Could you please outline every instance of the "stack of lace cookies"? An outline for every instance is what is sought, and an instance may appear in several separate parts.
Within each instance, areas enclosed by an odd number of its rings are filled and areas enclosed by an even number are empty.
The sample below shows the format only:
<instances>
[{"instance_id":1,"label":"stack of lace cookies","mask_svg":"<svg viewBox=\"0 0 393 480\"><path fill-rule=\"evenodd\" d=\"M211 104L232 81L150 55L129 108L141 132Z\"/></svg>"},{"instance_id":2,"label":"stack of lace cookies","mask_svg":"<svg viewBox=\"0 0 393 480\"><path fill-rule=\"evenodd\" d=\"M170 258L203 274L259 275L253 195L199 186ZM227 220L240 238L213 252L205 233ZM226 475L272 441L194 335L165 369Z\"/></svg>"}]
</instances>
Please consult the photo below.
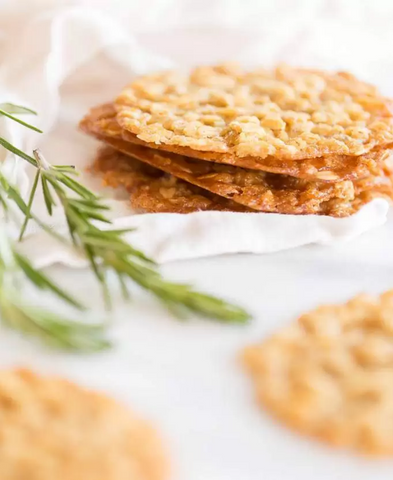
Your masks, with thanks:
<instances>
[{"instance_id":1,"label":"stack of lace cookies","mask_svg":"<svg viewBox=\"0 0 393 480\"><path fill-rule=\"evenodd\" d=\"M268 212L286 214L315 214L341 217L353 214L363 205L378 197L393 198L393 165L390 155L393 148L393 114L392 101L382 96L377 89L347 73L332 73L281 66L271 70L259 69L248 71L234 65L197 67L189 73L168 71L138 78L125 88L114 102L93 108L79 125L85 132L103 141L106 146L100 152L92 168L102 174L106 184L115 187L122 185L129 191L133 207L146 212L169 212L186 213L203 210L214 210L248 212Z\"/></svg>"}]
</instances>

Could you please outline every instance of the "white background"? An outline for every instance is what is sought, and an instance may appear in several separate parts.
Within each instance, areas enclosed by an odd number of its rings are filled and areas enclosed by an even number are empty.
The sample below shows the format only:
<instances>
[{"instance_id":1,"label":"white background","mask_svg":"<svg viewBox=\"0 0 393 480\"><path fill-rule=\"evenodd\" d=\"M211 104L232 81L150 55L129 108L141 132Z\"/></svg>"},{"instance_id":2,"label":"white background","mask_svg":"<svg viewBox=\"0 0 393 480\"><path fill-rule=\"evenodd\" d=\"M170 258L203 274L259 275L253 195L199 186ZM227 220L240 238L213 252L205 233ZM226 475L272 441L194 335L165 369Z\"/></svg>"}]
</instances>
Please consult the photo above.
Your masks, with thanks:
<instances>
[{"instance_id":1,"label":"white background","mask_svg":"<svg viewBox=\"0 0 393 480\"><path fill-rule=\"evenodd\" d=\"M254 401L250 383L238 364L238 353L244 345L256 341L292 319L298 314L321 303L342 301L361 291L378 292L393 287L393 223L391 219L388 224L348 244L335 247L310 247L264 256L239 255L166 265L163 270L169 277L192 282L200 288L242 303L254 313L254 322L246 327L230 327L200 320L178 323L145 296L136 293L130 307L119 303L112 332L117 346L113 351L97 356L64 355L46 350L11 333L2 331L0 341L0 360L2 364L26 364L41 371L61 373L86 385L102 389L120 398L157 424L167 441L174 467L173 480L313 480L388 480L393 476L393 461L362 460L350 454L336 452L290 433L258 410ZM4 36L14 28L21 28L32 10L63 3L84 3L105 9L123 22L144 45L185 65L228 58L248 62L272 63L278 61L351 70L376 83L387 93L393 93L393 4L389 1L223 1L92 1L79 2L17 1L3 2L0 18L0 30ZM47 270L61 283L92 306L100 314L100 293L89 273L57 266Z\"/></svg>"}]
</instances>

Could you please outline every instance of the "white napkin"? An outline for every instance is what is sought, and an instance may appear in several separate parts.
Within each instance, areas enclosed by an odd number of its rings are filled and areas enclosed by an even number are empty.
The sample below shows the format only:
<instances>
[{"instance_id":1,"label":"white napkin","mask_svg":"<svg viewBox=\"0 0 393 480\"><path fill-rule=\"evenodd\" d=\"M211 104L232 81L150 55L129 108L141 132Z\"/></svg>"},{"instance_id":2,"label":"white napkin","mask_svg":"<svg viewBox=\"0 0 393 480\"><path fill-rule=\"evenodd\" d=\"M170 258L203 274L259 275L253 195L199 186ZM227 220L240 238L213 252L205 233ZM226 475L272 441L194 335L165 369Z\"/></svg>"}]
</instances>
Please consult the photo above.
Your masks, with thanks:
<instances>
[{"instance_id":1,"label":"white napkin","mask_svg":"<svg viewBox=\"0 0 393 480\"><path fill-rule=\"evenodd\" d=\"M77 131L77 123L90 106L109 100L134 76L173 66L168 59L159 57L146 50L115 21L90 8L80 7L63 7L37 16L24 31L7 37L4 47L5 55L0 72L0 101L9 101L30 107L38 111L39 117L28 119L46 132L41 136L3 118L0 127L1 135L22 149L29 152L38 145L51 163L72 164L83 171L93 157L98 144ZM118 226L136 226L138 230L129 237L132 242L159 262L238 252L266 253L313 243L328 244L351 239L368 230L383 224L387 218L388 203L381 199L371 202L350 218L339 219L317 216L300 216L253 213L200 212L186 215L170 214L152 214L134 215L125 200L112 200L114 223ZM21 247L38 266L46 266L59 261L72 266L82 266L85 262L73 252L36 229L32 229ZM26 194L32 173L25 162L8 153L3 167ZM65 228L60 212L51 221L54 229ZM85 176L84 181L96 190L103 190L98 181ZM113 198L119 195L105 188L105 195ZM42 203L36 207L40 215L45 211Z\"/></svg>"}]
</instances>

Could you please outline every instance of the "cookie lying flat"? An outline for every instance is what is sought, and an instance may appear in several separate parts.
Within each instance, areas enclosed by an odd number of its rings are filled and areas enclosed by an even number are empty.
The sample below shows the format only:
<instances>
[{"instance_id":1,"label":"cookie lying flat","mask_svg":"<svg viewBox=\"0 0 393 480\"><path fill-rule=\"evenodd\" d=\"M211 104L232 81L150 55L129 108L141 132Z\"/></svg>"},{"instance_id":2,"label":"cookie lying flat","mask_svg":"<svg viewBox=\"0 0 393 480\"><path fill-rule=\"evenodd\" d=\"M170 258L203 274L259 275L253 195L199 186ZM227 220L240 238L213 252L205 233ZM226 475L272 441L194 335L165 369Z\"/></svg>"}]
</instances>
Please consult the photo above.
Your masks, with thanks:
<instances>
[{"instance_id":1,"label":"cookie lying flat","mask_svg":"<svg viewBox=\"0 0 393 480\"><path fill-rule=\"evenodd\" d=\"M299 432L340 447L346 447L365 454L374 455L393 455L393 298L393 289L376 298L364 295L358 296L343 305L322 306L302 316L293 324L283 329L258 345L247 348L243 356L245 366L250 372L255 383L258 399L267 410L286 424Z\"/></svg>"},{"instance_id":2,"label":"cookie lying flat","mask_svg":"<svg viewBox=\"0 0 393 480\"><path fill-rule=\"evenodd\" d=\"M380 147L360 156L332 155L307 159L302 161L280 160L270 156L263 159L256 157L242 157L241 166L245 168L260 170L272 173L283 174L315 181L335 182L360 178L367 176L385 159L387 153L384 148ZM147 147L184 155L190 158L195 158L216 163L239 165L237 158L218 156L214 153L197 151L186 147L179 148L175 146L143 142L134 134L128 132L120 127L116 120L116 112L113 104L105 104L94 108L85 116L80 125L83 130L91 135L103 135L125 140L134 143Z\"/></svg>"},{"instance_id":3,"label":"cookie lying flat","mask_svg":"<svg viewBox=\"0 0 393 480\"><path fill-rule=\"evenodd\" d=\"M233 64L197 68L188 73L168 71L138 78L125 88L116 101L117 119L121 127L136 135L142 141L159 145L161 149L168 145L203 152L213 152L230 162L239 166L245 166L240 160L245 157L257 157L261 159L272 156L278 159L295 160L333 154L359 155L369 151L376 145L383 145L393 141L392 101L381 96L375 87L360 81L348 73L333 73L282 66L272 70L261 70L247 71Z\"/></svg>"},{"instance_id":4,"label":"cookie lying flat","mask_svg":"<svg viewBox=\"0 0 393 480\"><path fill-rule=\"evenodd\" d=\"M239 204L187 183L152 167L127 156L109 147L105 147L100 151L93 165L93 170L102 175L106 185L113 187L124 186L131 195L130 200L132 206L145 212L156 213L188 213L209 210L243 212L256 212Z\"/></svg>"},{"instance_id":5,"label":"cookie lying flat","mask_svg":"<svg viewBox=\"0 0 393 480\"><path fill-rule=\"evenodd\" d=\"M63 379L50 377L40 377L27 370L0 371L0 480L167 480L167 464L161 443L150 426L113 400L102 395L81 388Z\"/></svg>"}]
</instances>

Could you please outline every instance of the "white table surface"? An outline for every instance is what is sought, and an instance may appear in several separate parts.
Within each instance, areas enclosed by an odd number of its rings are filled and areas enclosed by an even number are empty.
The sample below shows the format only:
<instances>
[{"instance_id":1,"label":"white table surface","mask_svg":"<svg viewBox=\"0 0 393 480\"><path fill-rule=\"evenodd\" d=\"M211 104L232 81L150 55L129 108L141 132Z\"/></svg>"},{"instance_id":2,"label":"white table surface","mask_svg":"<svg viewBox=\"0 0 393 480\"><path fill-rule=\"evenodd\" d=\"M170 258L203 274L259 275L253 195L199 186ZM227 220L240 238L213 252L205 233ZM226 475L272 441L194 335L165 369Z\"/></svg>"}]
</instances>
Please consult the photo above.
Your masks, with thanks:
<instances>
[{"instance_id":1,"label":"white table surface","mask_svg":"<svg viewBox=\"0 0 393 480\"><path fill-rule=\"evenodd\" d=\"M393 218L387 225L364 235L351 243L334 247L308 247L266 256L238 255L169 264L163 267L164 274L174 279L191 282L202 289L241 303L254 313L254 321L248 326L229 326L198 319L183 323L175 320L146 296L136 291L131 305L126 305L119 299L111 332L116 344L115 348L103 354L90 356L63 354L46 349L11 332L2 330L0 340L0 365L25 365L43 372L54 372L114 395L154 422L167 441L173 464L173 480L388 480L393 476L393 460L365 460L347 453L338 452L293 434L270 419L255 403L251 383L239 365L238 355L244 345L257 341L293 319L300 313L321 303L343 301L362 291L378 293L393 286ZM281 2L233 2L223 11L222 20L225 27L243 27L242 31L233 31L233 42L226 47L239 60L258 59L269 62L277 58L301 62L305 59L316 64L357 69L357 62L352 62L356 48L362 48L370 63L369 78L391 89L392 60L388 54L385 59L379 50L392 19L390 2L314 1ZM155 2L149 14L142 15L133 1L126 10L124 2L116 1L113 5L124 21L130 21L144 44L185 64L214 60L210 47L220 36L207 15L188 1L188 21L182 23L178 14L179 1ZM91 275L86 271L54 266L47 270L54 278L98 312L102 310L101 293ZM275 35L274 48L268 54L261 49L243 48L255 34L261 39ZM162 40L163 36L154 28L159 18L175 29L165 34L166 48ZM372 61L386 62L389 74L377 77ZM332 46L324 56L318 56L323 45L330 42ZM224 8L225 2L209 2L217 11ZM311 30L321 42L306 42ZM296 41L290 41L288 28L292 26ZM354 35L363 40L368 48L353 41ZM371 26L367 31L361 29L368 21ZM321 28L315 25L314 18L319 18ZM244 29L249 24L254 30Z\"/></svg>"},{"instance_id":2,"label":"white table surface","mask_svg":"<svg viewBox=\"0 0 393 480\"><path fill-rule=\"evenodd\" d=\"M117 346L107 353L90 356L67 355L49 351L7 332L2 332L0 343L0 361L2 366L10 364L27 365L40 371L60 373L85 385L101 389L130 404L135 409L155 422L167 440L174 466L173 480L313 480L317 477L321 480L384 480L392 477L393 461L363 460L350 454L337 452L291 433L273 421L256 407L250 382L238 363L238 355L243 346L256 341L295 318L298 313L325 302L340 302L361 291L378 293L393 286L393 257L391 244L393 225L392 221L387 225L365 235L353 242L334 248L310 247L264 256L241 255L177 263L164 266L163 271L171 278L190 281L200 288L237 301L254 312L254 321L248 326L229 326L197 319L182 323L173 319L145 296L136 293L132 305L124 305L120 300L112 333ZM47 272L99 312L102 295L88 272L70 270L57 266Z\"/></svg>"}]
</instances>

